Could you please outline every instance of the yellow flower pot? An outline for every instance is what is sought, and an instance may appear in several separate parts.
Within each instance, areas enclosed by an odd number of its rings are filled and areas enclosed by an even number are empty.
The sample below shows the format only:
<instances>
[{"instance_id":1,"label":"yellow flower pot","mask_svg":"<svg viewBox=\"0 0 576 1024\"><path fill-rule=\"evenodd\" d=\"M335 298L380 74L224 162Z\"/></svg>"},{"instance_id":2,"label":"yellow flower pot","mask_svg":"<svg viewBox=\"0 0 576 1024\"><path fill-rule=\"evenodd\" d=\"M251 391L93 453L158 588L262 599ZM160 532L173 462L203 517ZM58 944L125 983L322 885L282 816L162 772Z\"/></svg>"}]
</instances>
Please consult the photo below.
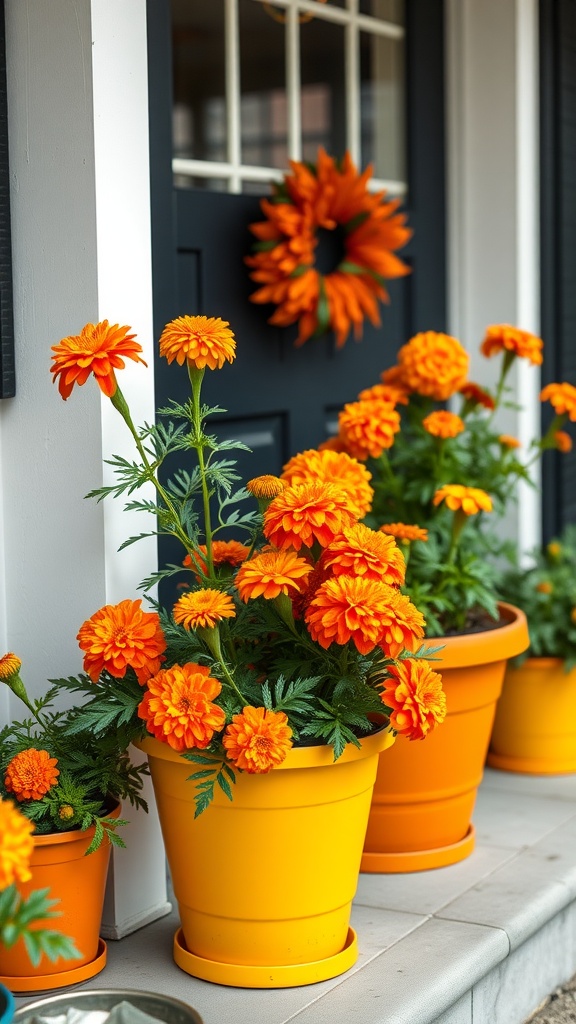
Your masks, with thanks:
<instances>
[{"instance_id":1,"label":"yellow flower pot","mask_svg":"<svg viewBox=\"0 0 576 1024\"><path fill-rule=\"evenodd\" d=\"M529 658L518 668L508 667L495 719L487 762L489 766L503 770L532 774L555 774L576 772L576 668L566 674L563 661L558 658Z\"/></svg>"},{"instance_id":2,"label":"yellow flower pot","mask_svg":"<svg viewBox=\"0 0 576 1024\"><path fill-rule=\"evenodd\" d=\"M474 830L471 820L478 787L481 781L497 702L501 691L508 658L520 653L528 647L529 639L525 614L511 605L501 603L500 610L505 625L484 631L429 640L431 646L444 645L432 665L441 673L447 701L447 719L423 741L410 741L400 735L389 756L381 761L376 779L361 868L362 872L385 873L411 872L446 866L461 861L472 853L475 841Z\"/></svg>"},{"instance_id":3,"label":"yellow flower pot","mask_svg":"<svg viewBox=\"0 0 576 1024\"><path fill-rule=\"evenodd\" d=\"M304 985L334 977L346 971L358 959L356 937L349 924L379 753L393 744L393 734L386 728L362 740L360 749L350 744L336 763L330 746L293 747L283 764L265 775L237 773L232 802L217 788L215 800L204 813L194 819L194 784L187 779L198 768L158 740L147 738L137 745L148 755L166 851L182 925L174 938L174 961L187 973L212 982L243 987L270 988Z\"/></svg>"}]
</instances>

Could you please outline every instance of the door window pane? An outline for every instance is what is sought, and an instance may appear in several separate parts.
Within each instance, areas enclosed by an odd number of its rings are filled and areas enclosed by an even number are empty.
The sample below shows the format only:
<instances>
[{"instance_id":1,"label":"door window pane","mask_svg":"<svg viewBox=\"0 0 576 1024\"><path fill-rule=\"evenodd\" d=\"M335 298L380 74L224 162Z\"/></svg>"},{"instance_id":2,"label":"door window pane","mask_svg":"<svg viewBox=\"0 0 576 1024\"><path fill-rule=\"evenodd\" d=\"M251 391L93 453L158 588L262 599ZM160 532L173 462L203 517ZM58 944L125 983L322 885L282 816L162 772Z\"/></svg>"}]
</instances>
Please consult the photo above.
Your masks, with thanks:
<instances>
[{"instance_id":1,"label":"door window pane","mask_svg":"<svg viewBox=\"0 0 576 1024\"><path fill-rule=\"evenodd\" d=\"M276 20L272 15L277 14L278 18L284 19L284 11L270 4L263 5L252 0L239 0L241 89L241 160L243 164L284 169L288 162L287 131L287 101L285 83L285 29L283 21Z\"/></svg>"},{"instance_id":2,"label":"door window pane","mask_svg":"<svg viewBox=\"0 0 576 1024\"><path fill-rule=\"evenodd\" d=\"M192 4L187 0L171 0L173 33L173 136L174 156L214 161L226 160L226 120L223 0L213 0L208 4Z\"/></svg>"},{"instance_id":3,"label":"door window pane","mask_svg":"<svg viewBox=\"0 0 576 1024\"><path fill-rule=\"evenodd\" d=\"M300 26L302 153L303 159L316 161L319 144L323 146L331 155L342 156L346 149L346 108L344 52L344 31L343 26L315 19Z\"/></svg>"},{"instance_id":4,"label":"door window pane","mask_svg":"<svg viewBox=\"0 0 576 1024\"><path fill-rule=\"evenodd\" d=\"M392 22L399 25L404 25L405 19L405 0L360 0L359 7L360 13L376 17L381 20Z\"/></svg>"},{"instance_id":5,"label":"door window pane","mask_svg":"<svg viewBox=\"0 0 576 1024\"><path fill-rule=\"evenodd\" d=\"M404 61L404 41L393 39L380 35L361 32L360 58L361 154L362 167L373 162L375 177L400 181L405 180L406 168L404 130L405 114Z\"/></svg>"}]
</instances>

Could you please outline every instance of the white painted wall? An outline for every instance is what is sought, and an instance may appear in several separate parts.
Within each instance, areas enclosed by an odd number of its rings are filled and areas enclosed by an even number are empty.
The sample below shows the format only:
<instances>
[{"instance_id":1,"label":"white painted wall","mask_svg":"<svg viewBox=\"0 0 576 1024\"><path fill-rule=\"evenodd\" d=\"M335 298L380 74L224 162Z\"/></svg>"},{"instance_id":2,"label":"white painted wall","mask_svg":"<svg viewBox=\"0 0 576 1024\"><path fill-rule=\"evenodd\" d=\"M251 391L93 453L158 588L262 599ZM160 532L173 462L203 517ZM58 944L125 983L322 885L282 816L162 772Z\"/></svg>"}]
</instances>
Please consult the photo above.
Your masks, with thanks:
<instances>
[{"instance_id":1,"label":"white painted wall","mask_svg":"<svg viewBox=\"0 0 576 1024\"><path fill-rule=\"evenodd\" d=\"M107 319L134 327L150 367L131 364L119 379L138 423L154 417L147 103L146 4L138 0L6 0L6 18L17 386L17 396L0 404L0 451L2 543L0 565L4 564L5 601L0 611L0 633L4 646L22 658L24 680L33 694L42 693L47 678L78 672L82 664L75 637L80 624L103 604L139 596L137 584L157 563L153 539L117 554L122 539L146 527L123 512L121 501L98 505L82 497L108 475L103 460L113 454L134 454L125 426L92 380L63 403L49 376L50 347L66 335L78 333L86 322ZM115 938L167 910L163 848L155 811L148 817L126 809L132 823L124 833L130 853L114 853L113 882L107 897L107 932Z\"/></svg>"},{"instance_id":2,"label":"white painted wall","mask_svg":"<svg viewBox=\"0 0 576 1024\"><path fill-rule=\"evenodd\" d=\"M486 325L506 322L539 334L538 111L538 0L447 0L447 78L449 294L450 329L471 352L471 379L493 385L499 360L486 361L478 352ZM539 370L520 360L510 380L526 409L520 414L508 413L502 431L517 436L525 445L540 432ZM522 515L511 516L505 525L524 552L540 540L540 498L537 492L525 486L521 493Z\"/></svg>"}]
</instances>

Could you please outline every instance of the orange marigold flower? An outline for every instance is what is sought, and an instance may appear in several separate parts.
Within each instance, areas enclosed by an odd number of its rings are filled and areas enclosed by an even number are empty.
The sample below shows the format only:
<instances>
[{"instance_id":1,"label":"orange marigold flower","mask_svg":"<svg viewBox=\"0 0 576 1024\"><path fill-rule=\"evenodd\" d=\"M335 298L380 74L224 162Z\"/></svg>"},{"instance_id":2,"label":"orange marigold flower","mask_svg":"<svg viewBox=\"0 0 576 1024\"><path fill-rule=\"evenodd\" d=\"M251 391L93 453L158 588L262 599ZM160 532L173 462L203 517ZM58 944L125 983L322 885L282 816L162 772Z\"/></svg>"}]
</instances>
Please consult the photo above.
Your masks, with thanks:
<instances>
[{"instance_id":1,"label":"orange marigold flower","mask_svg":"<svg viewBox=\"0 0 576 1024\"><path fill-rule=\"evenodd\" d=\"M431 413L423 419L422 425L427 432L434 436L444 439L457 437L466 427L462 419L457 415L445 410L439 410Z\"/></svg>"},{"instance_id":2,"label":"orange marigold flower","mask_svg":"<svg viewBox=\"0 0 576 1024\"><path fill-rule=\"evenodd\" d=\"M239 770L254 774L266 773L283 762L292 746L292 730L288 724L288 719L284 712L276 712L260 707L246 706L241 713L234 715L224 734L222 742L227 752L227 757Z\"/></svg>"},{"instance_id":3,"label":"orange marigold flower","mask_svg":"<svg viewBox=\"0 0 576 1024\"><path fill-rule=\"evenodd\" d=\"M33 823L19 811L11 801L0 800L0 893L15 882L26 883L32 876L29 867L34 845L32 833L35 827Z\"/></svg>"},{"instance_id":4,"label":"orange marigold flower","mask_svg":"<svg viewBox=\"0 0 576 1024\"><path fill-rule=\"evenodd\" d=\"M482 489L454 484L456 485L446 485L437 490L433 498L433 505L438 506L443 500L452 511L462 510L467 515L472 515L482 511L492 511L493 506L491 497Z\"/></svg>"},{"instance_id":5,"label":"orange marigold flower","mask_svg":"<svg viewBox=\"0 0 576 1024\"><path fill-rule=\"evenodd\" d=\"M380 527L381 532L402 541L428 541L428 530L415 524L398 523L393 523L385 524Z\"/></svg>"},{"instance_id":6,"label":"orange marigold flower","mask_svg":"<svg viewBox=\"0 0 576 1024\"><path fill-rule=\"evenodd\" d=\"M186 362L200 370L207 368L212 370L222 368L225 361L233 362L235 355L235 338L227 322L217 318L209 318L205 316L190 316L186 315L177 318L166 325L159 340L160 354L166 357L168 363L175 361L181 366Z\"/></svg>"},{"instance_id":7,"label":"orange marigold flower","mask_svg":"<svg viewBox=\"0 0 576 1024\"><path fill-rule=\"evenodd\" d=\"M357 507L353 505L345 491L338 485L320 481L287 487L278 497L273 500L264 514L263 534L273 546L284 549L292 546L298 552L302 546L311 547L316 540L322 547L326 547L341 532L344 527L352 524L358 518Z\"/></svg>"},{"instance_id":8,"label":"orange marigold flower","mask_svg":"<svg viewBox=\"0 0 576 1024\"><path fill-rule=\"evenodd\" d=\"M405 381L402 366L398 365L395 365L383 371L380 376L382 383L399 390L405 394L409 393L410 389Z\"/></svg>"},{"instance_id":9,"label":"orange marigold flower","mask_svg":"<svg viewBox=\"0 0 576 1024\"><path fill-rule=\"evenodd\" d=\"M516 449L521 446L521 442L516 438L510 435L506 434L501 434L498 438L499 443L505 447L512 449Z\"/></svg>"},{"instance_id":10,"label":"orange marigold flower","mask_svg":"<svg viewBox=\"0 0 576 1024\"><path fill-rule=\"evenodd\" d=\"M554 588L553 589L553 584L549 581L542 581L536 585L535 589L539 592L548 595L552 593Z\"/></svg>"},{"instance_id":11,"label":"orange marigold flower","mask_svg":"<svg viewBox=\"0 0 576 1024\"><path fill-rule=\"evenodd\" d=\"M552 383L548 385L540 392L540 400L550 402L557 415L568 415L571 421L576 421L576 387L566 382L561 383Z\"/></svg>"},{"instance_id":12,"label":"orange marigold flower","mask_svg":"<svg viewBox=\"0 0 576 1024\"><path fill-rule=\"evenodd\" d=\"M393 602L393 612L386 622L380 645L388 658L397 658L403 650L414 652L417 650L424 635L425 620L422 614L414 605L407 596L395 590L391 598Z\"/></svg>"},{"instance_id":13,"label":"orange marigold flower","mask_svg":"<svg viewBox=\"0 0 576 1024\"><path fill-rule=\"evenodd\" d=\"M571 451L573 446L573 442L571 437L566 431L559 430L554 433L555 448L562 453L567 453Z\"/></svg>"},{"instance_id":14,"label":"orange marigold flower","mask_svg":"<svg viewBox=\"0 0 576 1024\"><path fill-rule=\"evenodd\" d=\"M318 450L321 451L327 450L341 453L347 451L345 443L339 436L335 435L328 438L318 445Z\"/></svg>"},{"instance_id":15,"label":"orange marigold flower","mask_svg":"<svg viewBox=\"0 0 576 1024\"><path fill-rule=\"evenodd\" d=\"M339 414L339 432L350 454L361 461L366 461L368 457L377 458L394 443L394 437L400 428L400 415L392 404L376 399L346 404Z\"/></svg>"},{"instance_id":16,"label":"orange marigold flower","mask_svg":"<svg viewBox=\"0 0 576 1024\"><path fill-rule=\"evenodd\" d=\"M272 499L279 495L284 488L285 484L279 477L269 474L265 474L247 481L246 488L255 498Z\"/></svg>"},{"instance_id":17,"label":"orange marigold flower","mask_svg":"<svg viewBox=\"0 0 576 1024\"><path fill-rule=\"evenodd\" d=\"M173 617L175 622L182 625L187 629L194 630L200 628L213 629L218 622L226 618L232 618L236 616L236 612L232 598L228 595L218 590L206 588L200 590L190 591L182 595L173 607Z\"/></svg>"},{"instance_id":18,"label":"orange marigold flower","mask_svg":"<svg viewBox=\"0 0 576 1024\"><path fill-rule=\"evenodd\" d=\"M495 400L489 392L475 383L471 382L466 382L459 390L459 392L470 406L480 405L491 411L495 409Z\"/></svg>"},{"instance_id":19,"label":"orange marigold flower","mask_svg":"<svg viewBox=\"0 0 576 1024\"><path fill-rule=\"evenodd\" d=\"M458 340L446 334L428 331L416 335L399 350L398 357L402 372L402 377L409 390L443 402L462 387L466 380L469 363L469 356Z\"/></svg>"},{"instance_id":20,"label":"orange marigold flower","mask_svg":"<svg viewBox=\"0 0 576 1024\"><path fill-rule=\"evenodd\" d=\"M118 388L114 370L125 368L125 357L147 365L140 355L143 350L139 343L134 341L135 335L127 333L132 329L126 326L121 327L117 324L110 326L107 320L95 324L89 323L82 328L80 335L65 337L58 345L52 346L53 360L50 370L53 375L53 383L59 376L58 389L64 401L70 396L75 384L82 386L93 372L100 389L106 395L111 398Z\"/></svg>"},{"instance_id":21,"label":"orange marigold flower","mask_svg":"<svg viewBox=\"0 0 576 1024\"><path fill-rule=\"evenodd\" d=\"M7 766L4 782L7 791L12 792L18 801L29 800L40 800L56 783L59 775L58 760L51 757L48 751L29 748L15 755Z\"/></svg>"},{"instance_id":22,"label":"orange marigold flower","mask_svg":"<svg viewBox=\"0 0 576 1024\"><path fill-rule=\"evenodd\" d=\"M570 616L571 622L576 625L576 607L571 608Z\"/></svg>"},{"instance_id":23,"label":"orange marigold flower","mask_svg":"<svg viewBox=\"0 0 576 1024\"><path fill-rule=\"evenodd\" d=\"M371 508L374 492L369 482L373 477L365 466L345 452L326 450L309 449L292 457L283 468L282 479L291 486L307 483L311 481L323 481L337 485L345 489L351 503L357 507L358 517L363 517Z\"/></svg>"},{"instance_id":24,"label":"orange marigold flower","mask_svg":"<svg viewBox=\"0 0 576 1024\"><path fill-rule=\"evenodd\" d=\"M212 558L214 566L223 565L236 566L241 565L248 555L250 550L247 546L235 540L226 541L212 540ZM197 567L206 575L208 571L206 559L207 550L205 545L199 545L194 561L190 555L185 555L182 565L195 571Z\"/></svg>"},{"instance_id":25,"label":"orange marigold flower","mask_svg":"<svg viewBox=\"0 0 576 1024\"><path fill-rule=\"evenodd\" d=\"M222 729L225 723L225 712L213 701L221 692L221 683L210 675L208 668L195 663L189 663L182 666L176 664L169 669L160 670L148 683L143 699L138 708L138 716L145 721L147 730L159 740L165 742L176 751L180 752L193 748L204 748L209 745L215 733Z\"/></svg>"},{"instance_id":26,"label":"orange marigold flower","mask_svg":"<svg viewBox=\"0 0 576 1024\"><path fill-rule=\"evenodd\" d=\"M18 673L21 667L21 661L13 652L8 652L0 658L0 680L4 681L8 679L12 676Z\"/></svg>"},{"instance_id":27,"label":"orange marigold flower","mask_svg":"<svg viewBox=\"0 0 576 1024\"><path fill-rule=\"evenodd\" d=\"M394 405L399 404L408 405L408 396L406 391L400 387L387 384L381 383L362 390L358 396L358 400L363 400L378 399Z\"/></svg>"},{"instance_id":28,"label":"orange marigold flower","mask_svg":"<svg viewBox=\"0 0 576 1024\"><path fill-rule=\"evenodd\" d=\"M546 550L548 556L554 560L558 560L561 556L563 552L561 544L557 541L552 541L547 545Z\"/></svg>"},{"instance_id":29,"label":"orange marigold flower","mask_svg":"<svg viewBox=\"0 0 576 1024\"><path fill-rule=\"evenodd\" d=\"M244 602L262 596L266 599L274 599L282 593L291 597L305 589L307 576L312 572L313 566L303 558L288 550L277 551L272 550L262 552L243 564L236 576L235 583L240 597Z\"/></svg>"},{"instance_id":30,"label":"orange marigold flower","mask_svg":"<svg viewBox=\"0 0 576 1024\"><path fill-rule=\"evenodd\" d=\"M542 340L531 333L507 324L499 324L486 327L485 336L481 345L481 353L488 358L502 351L506 351L520 358L525 358L535 365L541 365L543 360L542 352L543 344Z\"/></svg>"},{"instance_id":31,"label":"orange marigold flower","mask_svg":"<svg viewBox=\"0 0 576 1024\"><path fill-rule=\"evenodd\" d=\"M84 669L93 681L97 682L103 669L116 678L124 678L129 667L133 669L141 686L160 669L166 645L158 614L141 611L141 599L133 600L127 599L116 605L105 605L82 625L77 635L80 648L84 653Z\"/></svg>"},{"instance_id":32,"label":"orange marigold flower","mask_svg":"<svg viewBox=\"0 0 576 1024\"><path fill-rule=\"evenodd\" d=\"M383 582L359 577L342 576L326 580L317 590L309 604L304 616L310 634L325 650L335 643L343 645L351 640L361 654L367 654L383 643L391 626L396 622L397 606L400 595L397 589Z\"/></svg>"},{"instance_id":33,"label":"orange marigold flower","mask_svg":"<svg viewBox=\"0 0 576 1024\"><path fill-rule=\"evenodd\" d=\"M406 659L388 668L391 677L386 683L381 695L384 704L391 709L390 723L397 732L411 740L424 739L437 725L442 723L446 715L446 699L440 674L432 670L427 662L411 659Z\"/></svg>"},{"instance_id":34,"label":"orange marigold flower","mask_svg":"<svg viewBox=\"0 0 576 1024\"><path fill-rule=\"evenodd\" d=\"M367 579L380 580L391 585L400 585L404 583L406 566L404 557L393 538L373 530L363 524L359 523L345 529L324 551L323 560L325 566L331 567L334 575L362 576Z\"/></svg>"}]
</instances>

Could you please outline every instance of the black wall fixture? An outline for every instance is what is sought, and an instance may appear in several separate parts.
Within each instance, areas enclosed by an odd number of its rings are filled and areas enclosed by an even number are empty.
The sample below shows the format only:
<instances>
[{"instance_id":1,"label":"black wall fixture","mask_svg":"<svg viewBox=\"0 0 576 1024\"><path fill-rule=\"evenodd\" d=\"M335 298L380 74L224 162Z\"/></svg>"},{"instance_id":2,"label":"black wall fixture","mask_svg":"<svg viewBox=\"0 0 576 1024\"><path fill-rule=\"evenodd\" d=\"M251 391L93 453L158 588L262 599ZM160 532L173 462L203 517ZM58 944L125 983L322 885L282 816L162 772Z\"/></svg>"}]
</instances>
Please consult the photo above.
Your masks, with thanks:
<instances>
[{"instance_id":1,"label":"black wall fixture","mask_svg":"<svg viewBox=\"0 0 576 1024\"><path fill-rule=\"evenodd\" d=\"M13 315L11 232L10 223L10 192L8 138L5 25L4 0L0 0L0 398L9 398L15 396L14 320Z\"/></svg>"}]
</instances>

